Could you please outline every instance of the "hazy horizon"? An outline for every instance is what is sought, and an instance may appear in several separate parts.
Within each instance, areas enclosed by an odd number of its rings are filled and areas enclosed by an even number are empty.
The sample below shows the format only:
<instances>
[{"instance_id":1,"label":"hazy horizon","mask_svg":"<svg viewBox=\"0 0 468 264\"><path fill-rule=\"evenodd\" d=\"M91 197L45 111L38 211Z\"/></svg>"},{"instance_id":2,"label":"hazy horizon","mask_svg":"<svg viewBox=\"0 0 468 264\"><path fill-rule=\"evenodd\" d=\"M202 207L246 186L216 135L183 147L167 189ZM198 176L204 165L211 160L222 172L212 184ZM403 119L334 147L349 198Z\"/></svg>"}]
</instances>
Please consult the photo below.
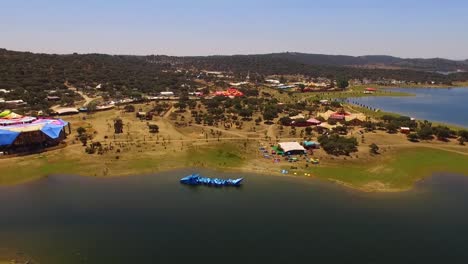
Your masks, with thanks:
<instances>
[{"instance_id":1,"label":"hazy horizon","mask_svg":"<svg viewBox=\"0 0 468 264\"><path fill-rule=\"evenodd\" d=\"M95 54L107 55L116 56L153 56L151 55L160 56L188 57L223 56L234 56L257 55L264 55L286 53L299 53L313 55L339 56L365 57L366 56L386 56L395 57L403 59L446 59L456 61L463 61L468 59L454 59L438 57L429 57L425 58L419 57L401 57L385 54L371 54L359 55L337 54L313 53L306 52L288 51L273 52L261 53L239 54L218 54L196 55L198 54L190 55L179 55L157 54L116 54L112 53L92 52L88 53L72 52L59 53L49 52L37 52L26 50L17 50L0 47L0 49L5 49L9 51L18 52L29 52L37 54L62 55L70 55L75 53L80 55Z\"/></svg>"},{"instance_id":2,"label":"hazy horizon","mask_svg":"<svg viewBox=\"0 0 468 264\"><path fill-rule=\"evenodd\" d=\"M204 0L193 2L187 0L165 1L140 1L136 3L127 0L107 1L93 1L87 0L71 3L64 3L58 0L44 1L35 0L31 1L9 1L2 4L3 13L0 19L1 47L11 50L58 54L85 53L99 53L106 54L192 56L262 54L285 52L296 52L316 54L360 56L373 55L385 55L406 58L443 58L455 60L468 60L468 36L464 27L468 24L468 3L456 0L444 1L429 0L408 2L401 0L391 1L365 0L345 1L341 0L317 1L291 0L287 2L261 0L253 2L245 0L225 1Z\"/></svg>"}]
</instances>

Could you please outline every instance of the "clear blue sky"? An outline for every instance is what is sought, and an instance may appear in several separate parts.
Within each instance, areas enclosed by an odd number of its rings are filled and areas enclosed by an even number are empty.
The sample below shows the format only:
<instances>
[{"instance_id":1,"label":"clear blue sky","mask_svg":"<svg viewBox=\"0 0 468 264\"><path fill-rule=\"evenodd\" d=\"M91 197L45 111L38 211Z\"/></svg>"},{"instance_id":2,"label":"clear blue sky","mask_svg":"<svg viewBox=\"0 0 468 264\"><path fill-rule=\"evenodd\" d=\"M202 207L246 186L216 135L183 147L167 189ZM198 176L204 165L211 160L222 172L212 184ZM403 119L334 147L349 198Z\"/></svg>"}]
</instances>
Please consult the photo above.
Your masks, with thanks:
<instances>
[{"instance_id":1,"label":"clear blue sky","mask_svg":"<svg viewBox=\"0 0 468 264\"><path fill-rule=\"evenodd\" d=\"M65 1L50 0L46 1L0 0L0 47L15 50L52 53L69 53L152 54L184 55L247 54L292 51L315 53L357 55L368 55L381 54L405 57L442 57L456 59L468 59L468 1L464 0L355 0L284 0L247 0L225 1L219 0L168 0L141 1L119 0L96 1L85 0Z\"/></svg>"}]
</instances>

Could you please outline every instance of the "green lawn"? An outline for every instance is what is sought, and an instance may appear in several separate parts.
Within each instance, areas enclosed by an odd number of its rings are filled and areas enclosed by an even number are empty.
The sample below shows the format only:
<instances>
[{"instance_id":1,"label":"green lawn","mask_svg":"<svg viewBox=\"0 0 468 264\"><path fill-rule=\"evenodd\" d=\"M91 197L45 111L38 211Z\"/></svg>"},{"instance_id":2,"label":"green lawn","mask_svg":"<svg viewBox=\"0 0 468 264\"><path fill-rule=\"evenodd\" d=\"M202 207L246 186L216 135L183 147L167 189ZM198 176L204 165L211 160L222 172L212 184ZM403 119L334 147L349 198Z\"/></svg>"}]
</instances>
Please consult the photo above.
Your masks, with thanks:
<instances>
[{"instance_id":1,"label":"green lawn","mask_svg":"<svg viewBox=\"0 0 468 264\"><path fill-rule=\"evenodd\" d=\"M468 175L468 156L445 151L425 148L416 148L401 151L393 158L385 163L372 163L364 165L345 165L337 167L314 167L311 170L316 177L338 180L359 187L371 182L376 181L386 184L391 188L409 188L417 181L436 172L447 172Z\"/></svg>"},{"instance_id":2,"label":"green lawn","mask_svg":"<svg viewBox=\"0 0 468 264\"><path fill-rule=\"evenodd\" d=\"M72 174L78 172L80 168L77 161L73 160L64 159L59 162L52 162L45 157L39 156L32 161L28 160L20 161L7 167L2 168L2 172L0 175L0 185L7 185L16 184L40 178L46 175L56 174L61 173L67 173Z\"/></svg>"},{"instance_id":3,"label":"green lawn","mask_svg":"<svg viewBox=\"0 0 468 264\"><path fill-rule=\"evenodd\" d=\"M239 167L243 165L246 158L245 155L239 146L233 144L225 143L214 146L198 148L193 148L188 152L186 160L186 164L189 166L199 166L215 168L232 168Z\"/></svg>"}]
</instances>

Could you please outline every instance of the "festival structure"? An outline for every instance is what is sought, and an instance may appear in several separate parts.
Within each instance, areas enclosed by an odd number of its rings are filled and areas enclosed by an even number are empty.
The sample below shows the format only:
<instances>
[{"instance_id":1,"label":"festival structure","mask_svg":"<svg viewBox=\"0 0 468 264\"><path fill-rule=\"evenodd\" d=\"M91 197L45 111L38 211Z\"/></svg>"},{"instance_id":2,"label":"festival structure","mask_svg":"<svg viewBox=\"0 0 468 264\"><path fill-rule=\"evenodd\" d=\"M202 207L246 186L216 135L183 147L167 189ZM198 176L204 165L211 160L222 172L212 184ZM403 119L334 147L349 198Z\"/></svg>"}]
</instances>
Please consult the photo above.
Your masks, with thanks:
<instances>
[{"instance_id":1,"label":"festival structure","mask_svg":"<svg viewBox=\"0 0 468 264\"><path fill-rule=\"evenodd\" d=\"M22 116L8 110L0 113L0 151L10 153L14 153L31 151L57 145L66 138L67 133L65 128L68 127L68 134L71 130L69 123L64 121L61 119L39 119L35 117Z\"/></svg>"},{"instance_id":2,"label":"festival structure","mask_svg":"<svg viewBox=\"0 0 468 264\"><path fill-rule=\"evenodd\" d=\"M215 95L218 96L233 97L241 97L245 95L242 92L235 88L229 88L229 89L225 91L221 91L215 92Z\"/></svg>"}]
</instances>

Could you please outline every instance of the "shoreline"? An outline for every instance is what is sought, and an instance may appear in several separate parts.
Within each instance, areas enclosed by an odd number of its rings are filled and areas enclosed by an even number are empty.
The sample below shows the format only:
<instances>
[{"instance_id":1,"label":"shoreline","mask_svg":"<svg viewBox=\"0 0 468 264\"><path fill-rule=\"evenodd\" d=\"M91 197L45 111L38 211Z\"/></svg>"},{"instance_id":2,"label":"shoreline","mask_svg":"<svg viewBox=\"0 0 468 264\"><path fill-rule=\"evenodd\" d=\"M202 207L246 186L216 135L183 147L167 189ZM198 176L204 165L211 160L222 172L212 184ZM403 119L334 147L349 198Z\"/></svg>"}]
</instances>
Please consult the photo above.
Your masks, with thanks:
<instances>
[{"instance_id":1,"label":"shoreline","mask_svg":"<svg viewBox=\"0 0 468 264\"><path fill-rule=\"evenodd\" d=\"M337 185L341 187L365 193L393 193L410 191L414 189L415 185L408 188L378 188L377 186L373 187L361 187L345 182L331 178L321 178L313 175L309 176L302 175L304 173L290 174L283 174L279 172L268 172L256 169L240 168L219 168L197 167L174 167L170 168L166 168L153 173L138 173L102 176L98 176L82 174L74 174L60 173L40 176L32 178L26 181L16 183L8 185L0 185L0 189L18 186L39 181L45 178L53 176L70 176L88 178L92 178L102 180L110 180L118 178L128 178L142 176L156 176L161 173L168 173L186 170L200 170L209 171L215 173L243 173L252 174L260 177L264 176L297 179L305 179L319 181L325 183ZM423 180L433 175L428 175L421 180ZM180 178L185 176L187 175L180 175Z\"/></svg>"},{"instance_id":2,"label":"shoreline","mask_svg":"<svg viewBox=\"0 0 468 264\"><path fill-rule=\"evenodd\" d=\"M418 182L422 181L438 173L448 173L459 174L468 177L468 173L461 173L446 171L441 171L433 170L423 175L413 182L410 186L402 188L391 187L387 184L376 180L367 182L365 185L359 186L350 182L346 182L326 175L321 176L313 172L306 176L304 171L300 169L288 174L282 174L279 168L274 168L262 166L252 166L252 164L246 164L239 167L219 167L197 166L187 166L183 165L162 167L155 171L147 172L144 170L135 170L130 173L104 175L81 173L71 173L63 172L31 177L23 181L17 182L10 184L0 184L0 188L8 188L30 183L52 176L57 176L67 175L88 178L94 178L102 180L124 177L145 176L154 176L160 173L167 173L188 170L200 170L209 171L215 173L242 173L253 174L258 176L283 177L294 179L307 179L337 185L347 189L365 193L390 193L405 192L413 190ZM327 164L321 167L324 170L334 167ZM179 176L183 177L184 175Z\"/></svg>"}]
</instances>

